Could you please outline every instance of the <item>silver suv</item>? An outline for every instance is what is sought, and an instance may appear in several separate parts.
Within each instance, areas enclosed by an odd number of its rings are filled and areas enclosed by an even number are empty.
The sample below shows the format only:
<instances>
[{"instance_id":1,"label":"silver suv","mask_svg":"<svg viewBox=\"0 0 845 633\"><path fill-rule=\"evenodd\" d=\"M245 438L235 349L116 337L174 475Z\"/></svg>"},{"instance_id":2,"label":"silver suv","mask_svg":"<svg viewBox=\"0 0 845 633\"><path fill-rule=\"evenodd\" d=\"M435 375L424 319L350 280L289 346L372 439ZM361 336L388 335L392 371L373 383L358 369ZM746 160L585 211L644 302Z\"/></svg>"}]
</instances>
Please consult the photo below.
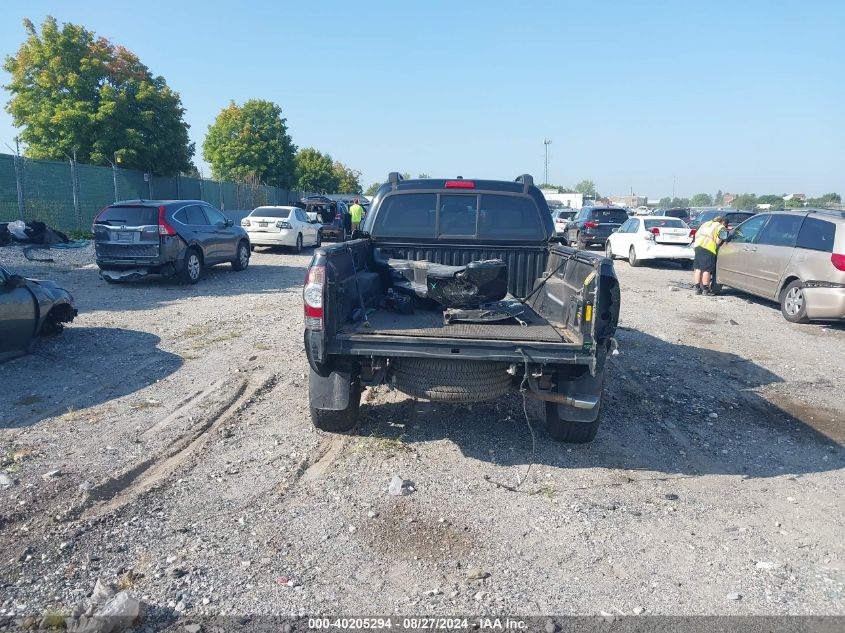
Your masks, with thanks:
<instances>
[{"instance_id":1,"label":"silver suv","mask_svg":"<svg viewBox=\"0 0 845 633\"><path fill-rule=\"evenodd\" d=\"M717 253L717 287L726 286L779 302L783 316L790 322L803 323L812 320L845 320L845 211L799 209L758 214L742 223L730 232Z\"/></svg>"}]
</instances>

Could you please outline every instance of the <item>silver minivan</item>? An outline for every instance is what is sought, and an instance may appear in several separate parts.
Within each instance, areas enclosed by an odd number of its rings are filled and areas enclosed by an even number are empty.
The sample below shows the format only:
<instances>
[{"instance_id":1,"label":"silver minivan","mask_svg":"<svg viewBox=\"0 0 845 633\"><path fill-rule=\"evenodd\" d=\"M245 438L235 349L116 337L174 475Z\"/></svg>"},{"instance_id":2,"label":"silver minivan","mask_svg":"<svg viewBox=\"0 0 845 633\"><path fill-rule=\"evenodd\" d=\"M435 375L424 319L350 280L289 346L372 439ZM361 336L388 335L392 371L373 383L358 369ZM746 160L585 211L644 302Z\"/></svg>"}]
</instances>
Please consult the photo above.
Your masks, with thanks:
<instances>
[{"instance_id":1,"label":"silver minivan","mask_svg":"<svg viewBox=\"0 0 845 633\"><path fill-rule=\"evenodd\" d=\"M812 320L845 320L845 211L797 209L758 214L747 220L728 233L718 252L717 263L717 288L726 286L779 302L783 316L790 322L803 323Z\"/></svg>"}]
</instances>

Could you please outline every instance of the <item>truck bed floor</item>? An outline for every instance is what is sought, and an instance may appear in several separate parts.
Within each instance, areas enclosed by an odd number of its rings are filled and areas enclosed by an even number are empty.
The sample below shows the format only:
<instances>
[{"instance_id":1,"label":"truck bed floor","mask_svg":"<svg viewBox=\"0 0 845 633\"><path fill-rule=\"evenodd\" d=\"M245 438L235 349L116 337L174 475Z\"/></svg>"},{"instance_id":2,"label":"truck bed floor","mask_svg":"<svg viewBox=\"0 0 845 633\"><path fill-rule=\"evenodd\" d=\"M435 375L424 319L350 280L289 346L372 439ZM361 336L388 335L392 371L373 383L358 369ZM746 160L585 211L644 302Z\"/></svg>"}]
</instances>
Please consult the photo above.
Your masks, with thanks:
<instances>
[{"instance_id":1,"label":"truck bed floor","mask_svg":"<svg viewBox=\"0 0 845 633\"><path fill-rule=\"evenodd\" d=\"M559 332L541 316L526 306L525 313L520 317L529 322L527 326L506 323L470 324L465 323L445 325L441 312L419 310L410 315L400 314L381 309L369 315L370 329L363 322L347 323L338 334L342 337L353 335L385 335L442 338L527 341L557 343L566 342Z\"/></svg>"}]
</instances>

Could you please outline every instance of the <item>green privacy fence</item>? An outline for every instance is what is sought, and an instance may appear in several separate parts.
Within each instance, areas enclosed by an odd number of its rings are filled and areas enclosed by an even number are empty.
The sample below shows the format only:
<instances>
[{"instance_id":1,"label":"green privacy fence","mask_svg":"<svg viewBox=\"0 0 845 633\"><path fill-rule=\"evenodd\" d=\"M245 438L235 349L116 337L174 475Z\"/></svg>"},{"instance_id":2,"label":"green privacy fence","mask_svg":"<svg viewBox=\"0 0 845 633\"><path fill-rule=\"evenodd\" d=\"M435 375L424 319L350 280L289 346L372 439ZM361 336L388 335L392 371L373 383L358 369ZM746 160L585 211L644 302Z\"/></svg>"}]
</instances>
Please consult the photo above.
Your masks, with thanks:
<instances>
[{"instance_id":1,"label":"green privacy fence","mask_svg":"<svg viewBox=\"0 0 845 633\"><path fill-rule=\"evenodd\" d=\"M89 165L71 161L34 160L0 153L0 223L21 219L27 221L39 220L60 231L88 230L96 214L104 207L118 200L139 199L201 199L222 210L246 210L262 205L281 205L293 203L305 194L275 187L195 178L186 176L164 177L126 169Z\"/></svg>"}]
</instances>

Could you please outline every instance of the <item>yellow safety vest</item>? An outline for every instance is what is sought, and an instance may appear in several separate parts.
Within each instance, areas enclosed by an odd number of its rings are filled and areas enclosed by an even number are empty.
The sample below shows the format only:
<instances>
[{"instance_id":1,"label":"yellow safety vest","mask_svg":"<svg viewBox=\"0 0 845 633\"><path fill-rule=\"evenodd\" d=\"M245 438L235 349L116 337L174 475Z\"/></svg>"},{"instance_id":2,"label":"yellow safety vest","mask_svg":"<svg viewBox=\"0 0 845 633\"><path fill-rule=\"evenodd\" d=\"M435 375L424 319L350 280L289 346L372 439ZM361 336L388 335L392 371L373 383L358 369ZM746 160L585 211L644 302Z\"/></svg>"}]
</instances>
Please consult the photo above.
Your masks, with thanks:
<instances>
[{"instance_id":1,"label":"yellow safety vest","mask_svg":"<svg viewBox=\"0 0 845 633\"><path fill-rule=\"evenodd\" d=\"M353 223L357 222L361 222L364 210L362 206L358 204L353 204L350 208L351 220Z\"/></svg>"},{"instance_id":2,"label":"yellow safety vest","mask_svg":"<svg viewBox=\"0 0 845 633\"><path fill-rule=\"evenodd\" d=\"M719 222L709 221L700 226L696 233L696 237L694 246L703 248L715 254L717 250L717 246L716 239L720 230L725 227Z\"/></svg>"}]
</instances>

